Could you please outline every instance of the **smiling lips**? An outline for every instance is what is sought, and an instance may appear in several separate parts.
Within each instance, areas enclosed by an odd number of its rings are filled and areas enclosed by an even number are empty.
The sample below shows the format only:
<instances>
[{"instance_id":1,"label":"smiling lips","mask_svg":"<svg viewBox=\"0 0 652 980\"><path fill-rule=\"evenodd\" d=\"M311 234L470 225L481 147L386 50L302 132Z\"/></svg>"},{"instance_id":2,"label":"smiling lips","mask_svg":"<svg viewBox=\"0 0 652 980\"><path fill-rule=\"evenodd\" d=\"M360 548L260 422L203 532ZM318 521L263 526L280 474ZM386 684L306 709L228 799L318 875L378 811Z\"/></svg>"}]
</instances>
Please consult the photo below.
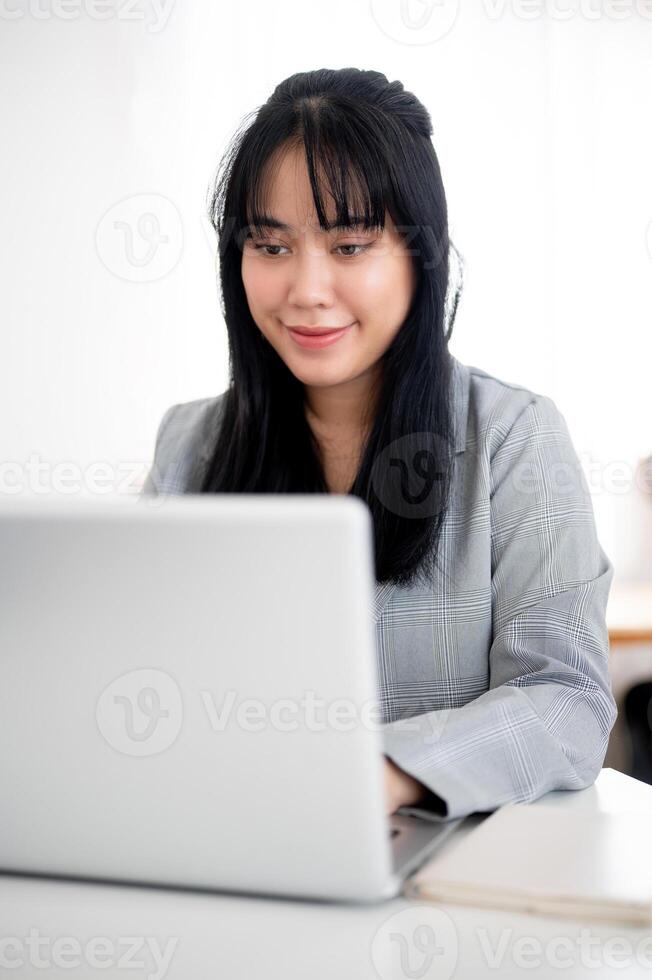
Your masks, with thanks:
<instances>
[{"instance_id":1,"label":"smiling lips","mask_svg":"<svg viewBox=\"0 0 652 980\"><path fill-rule=\"evenodd\" d=\"M351 324L344 327L315 327L295 326L297 327L288 326L288 329L305 336L321 336L341 330L347 329Z\"/></svg>"},{"instance_id":2,"label":"smiling lips","mask_svg":"<svg viewBox=\"0 0 652 980\"><path fill-rule=\"evenodd\" d=\"M329 345L336 342L344 336L353 324L342 328L305 328L307 327L294 328L288 327L289 334L296 343L303 348L318 349Z\"/></svg>"}]
</instances>

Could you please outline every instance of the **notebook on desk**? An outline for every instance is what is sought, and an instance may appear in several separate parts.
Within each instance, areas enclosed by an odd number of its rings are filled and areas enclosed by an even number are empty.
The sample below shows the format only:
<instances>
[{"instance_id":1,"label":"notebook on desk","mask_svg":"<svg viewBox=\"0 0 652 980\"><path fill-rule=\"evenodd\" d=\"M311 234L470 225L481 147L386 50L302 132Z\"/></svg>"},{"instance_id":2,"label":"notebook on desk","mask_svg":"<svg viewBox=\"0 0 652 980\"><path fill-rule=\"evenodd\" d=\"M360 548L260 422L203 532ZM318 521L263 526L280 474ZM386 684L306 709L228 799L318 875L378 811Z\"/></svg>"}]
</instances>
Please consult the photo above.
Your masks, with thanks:
<instances>
[{"instance_id":1,"label":"notebook on desk","mask_svg":"<svg viewBox=\"0 0 652 980\"><path fill-rule=\"evenodd\" d=\"M456 847L435 856L406 883L405 895L421 899L566 917L615 921L639 925L652 925L652 842L650 815L639 812L591 812L554 806L519 804L499 808L475 828Z\"/></svg>"}]
</instances>

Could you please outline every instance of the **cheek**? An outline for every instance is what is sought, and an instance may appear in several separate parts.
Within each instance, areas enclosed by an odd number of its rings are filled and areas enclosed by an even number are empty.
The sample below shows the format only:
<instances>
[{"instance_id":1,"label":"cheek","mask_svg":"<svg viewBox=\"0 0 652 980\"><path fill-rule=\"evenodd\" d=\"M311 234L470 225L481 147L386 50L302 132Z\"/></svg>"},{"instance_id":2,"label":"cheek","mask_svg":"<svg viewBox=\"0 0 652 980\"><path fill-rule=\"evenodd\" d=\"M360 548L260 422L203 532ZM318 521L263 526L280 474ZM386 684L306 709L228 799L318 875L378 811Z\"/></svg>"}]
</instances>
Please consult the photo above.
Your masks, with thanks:
<instances>
[{"instance_id":1,"label":"cheek","mask_svg":"<svg viewBox=\"0 0 652 980\"><path fill-rule=\"evenodd\" d=\"M370 263L362 272L356 284L357 307L366 307L371 315L375 315L388 322L392 322L398 317L403 316L410 303L413 286L411 270L404 260L387 258L377 263Z\"/></svg>"},{"instance_id":2,"label":"cheek","mask_svg":"<svg viewBox=\"0 0 652 980\"><path fill-rule=\"evenodd\" d=\"M264 267L260 261L249 261L245 258L242 263L241 272L244 289L250 306L255 307L264 307L276 305L282 291L279 275L274 275L272 270Z\"/></svg>"}]
</instances>

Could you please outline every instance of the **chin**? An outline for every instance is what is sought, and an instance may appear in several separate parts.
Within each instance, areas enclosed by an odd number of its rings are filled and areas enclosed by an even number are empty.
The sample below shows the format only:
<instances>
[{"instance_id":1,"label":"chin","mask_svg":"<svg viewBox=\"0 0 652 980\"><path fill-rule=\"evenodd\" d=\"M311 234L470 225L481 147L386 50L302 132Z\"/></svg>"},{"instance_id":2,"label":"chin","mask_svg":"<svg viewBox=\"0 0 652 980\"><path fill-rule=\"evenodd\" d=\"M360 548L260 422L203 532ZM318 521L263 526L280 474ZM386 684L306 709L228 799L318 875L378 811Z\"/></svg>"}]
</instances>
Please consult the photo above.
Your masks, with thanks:
<instances>
[{"instance_id":1,"label":"chin","mask_svg":"<svg viewBox=\"0 0 652 980\"><path fill-rule=\"evenodd\" d=\"M356 372L332 365L329 368L316 366L310 370L301 369L293 370L295 377L304 384L315 387L327 387L334 386L346 383L356 376Z\"/></svg>"}]
</instances>

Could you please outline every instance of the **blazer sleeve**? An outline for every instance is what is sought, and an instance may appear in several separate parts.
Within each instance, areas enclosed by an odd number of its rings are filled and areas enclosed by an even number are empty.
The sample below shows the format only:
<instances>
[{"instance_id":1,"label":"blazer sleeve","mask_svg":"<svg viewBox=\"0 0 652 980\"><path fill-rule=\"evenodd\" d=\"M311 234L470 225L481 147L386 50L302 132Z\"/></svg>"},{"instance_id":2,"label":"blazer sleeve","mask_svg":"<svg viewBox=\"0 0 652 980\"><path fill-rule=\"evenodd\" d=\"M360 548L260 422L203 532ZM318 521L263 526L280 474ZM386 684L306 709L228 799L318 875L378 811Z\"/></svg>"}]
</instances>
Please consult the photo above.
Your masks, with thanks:
<instances>
[{"instance_id":1,"label":"blazer sleeve","mask_svg":"<svg viewBox=\"0 0 652 980\"><path fill-rule=\"evenodd\" d=\"M163 457L163 449L164 437L171 419L179 405L175 404L166 410L159 424L155 439L155 444L154 459L141 490L141 495L158 495L160 491L167 461Z\"/></svg>"},{"instance_id":2,"label":"blazer sleeve","mask_svg":"<svg viewBox=\"0 0 652 980\"><path fill-rule=\"evenodd\" d=\"M489 690L463 706L425 713L383 725L384 754L431 790L427 808L443 820L491 810L505 804L532 801L551 790L577 790L593 784L601 768L617 710L611 687L608 663L609 645L605 610L614 569L597 539L591 496L564 418L551 399L538 394L520 413L492 459L489 499L491 530L492 639L489 652Z\"/></svg>"}]
</instances>

